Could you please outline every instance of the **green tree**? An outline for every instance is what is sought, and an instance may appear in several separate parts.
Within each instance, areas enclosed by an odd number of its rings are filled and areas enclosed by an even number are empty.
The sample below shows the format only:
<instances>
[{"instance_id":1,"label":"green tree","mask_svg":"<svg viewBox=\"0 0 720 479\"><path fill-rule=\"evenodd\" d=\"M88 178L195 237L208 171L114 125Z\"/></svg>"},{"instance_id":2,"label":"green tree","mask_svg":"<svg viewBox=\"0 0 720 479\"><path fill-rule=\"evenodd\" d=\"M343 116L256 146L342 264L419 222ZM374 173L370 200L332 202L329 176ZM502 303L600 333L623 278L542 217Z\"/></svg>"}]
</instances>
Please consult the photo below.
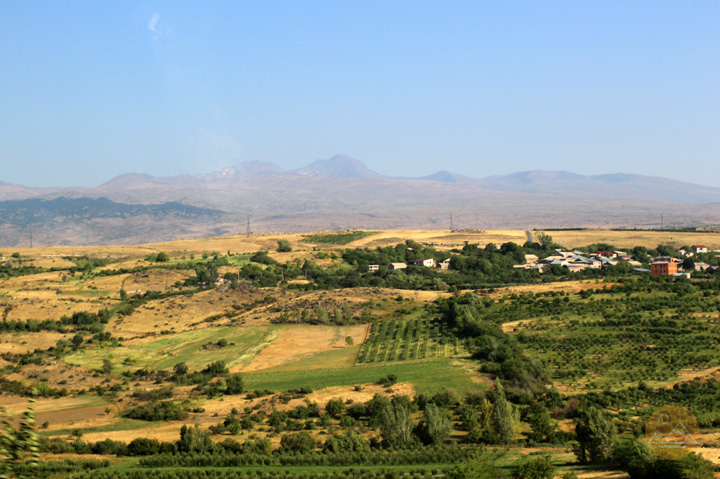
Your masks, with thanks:
<instances>
[{"instance_id":1,"label":"green tree","mask_svg":"<svg viewBox=\"0 0 720 479\"><path fill-rule=\"evenodd\" d=\"M487 459L479 458L469 462L459 464L447 470L444 476L448 479L495 479L498 477L496 468Z\"/></svg>"},{"instance_id":2,"label":"green tree","mask_svg":"<svg viewBox=\"0 0 720 479\"><path fill-rule=\"evenodd\" d=\"M83 336L81 334L77 334L72 337L71 342L72 345L74 350L76 350L83 344L84 340Z\"/></svg>"},{"instance_id":3,"label":"green tree","mask_svg":"<svg viewBox=\"0 0 720 479\"><path fill-rule=\"evenodd\" d=\"M111 374L113 367L112 361L106 358L102 360L102 363L101 370L103 373L108 375Z\"/></svg>"},{"instance_id":4,"label":"green tree","mask_svg":"<svg viewBox=\"0 0 720 479\"><path fill-rule=\"evenodd\" d=\"M380 415L380 431L385 445L391 447L403 447L409 445L412 440L412 435L415 425L412 419L409 408L400 403L386 404Z\"/></svg>"},{"instance_id":5,"label":"green tree","mask_svg":"<svg viewBox=\"0 0 720 479\"><path fill-rule=\"evenodd\" d=\"M637 439L633 439L628 441L619 441L614 445L612 453L613 461L629 474L630 478L635 479L651 479L650 473L653 463L657 460L657 456L650 448L645 440Z\"/></svg>"},{"instance_id":6,"label":"green tree","mask_svg":"<svg viewBox=\"0 0 720 479\"><path fill-rule=\"evenodd\" d=\"M43 381L40 381L35 384L34 393L37 396L43 397L47 397L51 395L52 391L50 387L47 382Z\"/></svg>"},{"instance_id":7,"label":"green tree","mask_svg":"<svg viewBox=\"0 0 720 479\"><path fill-rule=\"evenodd\" d=\"M555 435L555 428L552 423L550 415L545 407L536 401L528 407L526 414L526 420L530 425L532 429L531 438L535 441L546 441L550 442L554 441Z\"/></svg>"},{"instance_id":8,"label":"green tree","mask_svg":"<svg viewBox=\"0 0 720 479\"><path fill-rule=\"evenodd\" d=\"M332 399L327 402L325 408L326 414L332 417L337 418L344 411L345 407L344 402L340 399Z\"/></svg>"},{"instance_id":9,"label":"green tree","mask_svg":"<svg viewBox=\"0 0 720 479\"><path fill-rule=\"evenodd\" d=\"M714 479L714 475L712 463L693 453L679 460L661 459L650 449L646 441L637 439L626 441L618 441L613 448L612 457L615 463L628 473L631 479Z\"/></svg>"},{"instance_id":10,"label":"green tree","mask_svg":"<svg viewBox=\"0 0 720 479\"><path fill-rule=\"evenodd\" d=\"M556 467L552 463L548 455L529 460L513 468L512 477L514 479L552 479L556 471Z\"/></svg>"},{"instance_id":11,"label":"green tree","mask_svg":"<svg viewBox=\"0 0 720 479\"><path fill-rule=\"evenodd\" d=\"M215 283L218 278L218 270L216 265L210 262L211 263L204 263L195 265L195 270L198 283L204 283L209 285Z\"/></svg>"},{"instance_id":12,"label":"green tree","mask_svg":"<svg viewBox=\"0 0 720 479\"><path fill-rule=\"evenodd\" d=\"M381 423L382 413L386 406L390 405L390 400L385 396L378 394L376 394L372 399L365 404L365 411L369 419L369 424L371 428L375 428L379 427Z\"/></svg>"},{"instance_id":13,"label":"green tree","mask_svg":"<svg viewBox=\"0 0 720 479\"><path fill-rule=\"evenodd\" d=\"M598 409L591 407L581 415L576 426L576 438L578 443L573 449L573 451L580 462L585 463L603 463L608 461L611 457L613 444L617 435L617 431L611 416Z\"/></svg>"},{"instance_id":14,"label":"green tree","mask_svg":"<svg viewBox=\"0 0 720 479\"><path fill-rule=\"evenodd\" d=\"M429 403L424 410L423 417L418 427L418 435L425 444L436 444L441 443L449 436L452 429L452 425L449 412L439 407L433 403Z\"/></svg>"},{"instance_id":15,"label":"green tree","mask_svg":"<svg viewBox=\"0 0 720 479\"><path fill-rule=\"evenodd\" d=\"M370 451L370 445L368 440L361 436L356 432L351 430L346 435L335 435L328 438L323 446L323 451L337 453Z\"/></svg>"},{"instance_id":16,"label":"green tree","mask_svg":"<svg viewBox=\"0 0 720 479\"><path fill-rule=\"evenodd\" d=\"M511 442L514 438L517 430L517 422L515 417L516 413L512 404L507 399L499 379L496 379L494 392L495 398L493 414L493 424L495 433L497 438L500 443L507 444Z\"/></svg>"},{"instance_id":17,"label":"green tree","mask_svg":"<svg viewBox=\"0 0 720 479\"><path fill-rule=\"evenodd\" d=\"M554 243L552 236L543 231L536 231L534 235L537 241L543 248L547 248L553 245Z\"/></svg>"},{"instance_id":18,"label":"green tree","mask_svg":"<svg viewBox=\"0 0 720 479\"><path fill-rule=\"evenodd\" d=\"M159 252L161 253L158 253L155 259L156 262L168 262L170 259L167 253L163 252Z\"/></svg>"},{"instance_id":19,"label":"green tree","mask_svg":"<svg viewBox=\"0 0 720 479\"><path fill-rule=\"evenodd\" d=\"M226 388L225 393L231 395L241 394L244 390L244 383L242 378L240 374L231 374L226 380Z\"/></svg>"},{"instance_id":20,"label":"green tree","mask_svg":"<svg viewBox=\"0 0 720 479\"><path fill-rule=\"evenodd\" d=\"M202 370L202 373L214 377L226 374L229 372L227 367L225 361L219 360L211 363Z\"/></svg>"},{"instance_id":21,"label":"green tree","mask_svg":"<svg viewBox=\"0 0 720 479\"><path fill-rule=\"evenodd\" d=\"M685 258L682 263L682 267L684 271L694 271L695 269L695 263L692 259L688 258Z\"/></svg>"},{"instance_id":22,"label":"green tree","mask_svg":"<svg viewBox=\"0 0 720 479\"><path fill-rule=\"evenodd\" d=\"M314 439L306 432L297 432L295 433L291 433L284 435L281 439L281 449L294 452L309 452L314 450L316 445Z\"/></svg>"},{"instance_id":23,"label":"green tree","mask_svg":"<svg viewBox=\"0 0 720 479\"><path fill-rule=\"evenodd\" d=\"M458 394L454 389L450 388L443 387L438 390L432 397L431 401L439 407L445 409L456 406L460 402L460 398Z\"/></svg>"},{"instance_id":24,"label":"green tree","mask_svg":"<svg viewBox=\"0 0 720 479\"><path fill-rule=\"evenodd\" d=\"M352 310L350 306L347 302L344 302L342 306L342 316L343 324L347 324L348 323L352 320L353 314Z\"/></svg>"},{"instance_id":25,"label":"green tree","mask_svg":"<svg viewBox=\"0 0 720 479\"><path fill-rule=\"evenodd\" d=\"M292 248L289 241L286 239L278 239L277 242L277 251L280 252L291 252Z\"/></svg>"},{"instance_id":26,"label":"green tree","mask_svg":"<svg viewBox=\"0 0 720 479\"><path fill-rule=\"evenodd\" d=\"M185 375L189 372L189 368L185 362L181 362L176 364L173 368L173 371L175 376L180 377Z\"/></svg>"},{"instance_id":27,"label":"green tree","mask_svg":"<svg viewBox=\"0 0 720 479\"><path fill-rule=\"evenodd\" d=\"M6 415L4 409L0 409L0 455L0 478L13 477L22 478L26 476L19 472L20 467L24 470L35 467L38 463L39 438L35 430L34 399L30 399L27 409L17 424L11 416ZM27 477L35 477L31 471Z\"/></svg>"},{"instance_id":28,"label":"green tree","mask_svg":"<svg viewBox=\"0 0 720 479\"><path fill-rule=\"evenodd\" d=\"M212 452L214 448L214 445L208 433L199 429L199 425L195 424L194 427L182 426L180 432L180 439L176 444L179 452L190 453L205 453Z\"/></svg>"},{"instance_id":29,"label":"green tree","mask_svg":"<svg viewBox=\"0 0 720 479\"><path fill-rule=\"evenodd\" d=\"M127 449L128 455L133 456L141 456L157 454L160 449L160 442L156 439L152 439L146 438L140 437L142 438L136 438L129 443Z\"/></svg>"},{"instance_id":30,"label":"green tree","mask_svg":"<svg viewBox=\"0 0 720 479\"><path fill-rule=\"evenodd\" d=\"M353 336L346 336L345 338L345 342L347 346L352 346L354 345L354 341L352 337Z\"/></svg>"}]
</instances>

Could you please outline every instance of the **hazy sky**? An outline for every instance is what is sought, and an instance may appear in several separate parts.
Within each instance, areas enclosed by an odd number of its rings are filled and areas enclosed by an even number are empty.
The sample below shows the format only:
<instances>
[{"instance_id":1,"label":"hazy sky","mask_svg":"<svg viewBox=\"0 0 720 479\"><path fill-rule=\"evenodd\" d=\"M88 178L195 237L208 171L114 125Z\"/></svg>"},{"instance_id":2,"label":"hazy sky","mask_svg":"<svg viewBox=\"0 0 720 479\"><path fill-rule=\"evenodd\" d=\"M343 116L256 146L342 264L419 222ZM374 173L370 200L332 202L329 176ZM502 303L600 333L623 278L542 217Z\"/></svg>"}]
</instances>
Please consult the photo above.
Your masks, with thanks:
<instances>
[{"instance_id":1,"label":"hazy sky","mask_svg":"<svg viewBox=\"0 0 720 479\"><path fill-rule=\"evenodd\" d=\"M720 2L436 1L161 1L52 1L0 1L0 181L37 186L79 185L94 186L125 172L143 172L158 176L211 171L247 160L269 161L291 169L341 152L358 159L374 170L387 175L422 176L443 169L478 177L533 169L566 170L584 174L627 172L662 176L720 187Z\"/></svg>"}]
</instances>

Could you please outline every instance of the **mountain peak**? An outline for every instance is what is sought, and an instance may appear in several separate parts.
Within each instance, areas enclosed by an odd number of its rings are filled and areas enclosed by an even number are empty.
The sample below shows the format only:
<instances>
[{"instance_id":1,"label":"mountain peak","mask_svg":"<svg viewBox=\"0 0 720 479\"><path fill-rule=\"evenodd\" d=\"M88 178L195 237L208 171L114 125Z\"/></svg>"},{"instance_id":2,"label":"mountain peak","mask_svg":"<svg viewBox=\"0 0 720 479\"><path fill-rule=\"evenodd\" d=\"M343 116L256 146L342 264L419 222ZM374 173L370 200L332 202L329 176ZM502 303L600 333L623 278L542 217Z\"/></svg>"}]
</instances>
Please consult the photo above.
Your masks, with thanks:
<instances>
[{"instance_id":1,"label":"mountain peak","mask_svg":"<svg viewBox=\"0 0 720 479\"><path fill-rule=\"evenodd\" d=\"M423 177L418 179L433 181L466 185L474 184L479 181L475 179L464 175L457 174L447 170L441 170L433 174Z\"/></svg>"},{"instance_id":2,"label":"mountain peak","mask_svg":"<svg viewBox=\"0 0 720 479\"><path fill-rule=\"evenodd\" d=\"M234 180L242 178L249 178L272 175L281 174L284 172L280 167L273 163L254 160L239 163L227 168L198 176L205 181L225 181Z\"/></svg>"},{"instance_id":3,"label":"mountain peak","mask_svg":"<svg viewBox=\"0 0 720 479\"><path fill-rule=\"evenodd\" d=\"M361 162L346 155L340 154L336 154L332 158L325 160L320 159L303 168L294 171L301 175L334 178L370 178L379 179L384 178L382 175L369 169Z\"/></svg>"},{"instance_id":4,"label":"mountain peak","mask_svg":"<svg viewBox=\"0 0 720 479\"><path fill-rule=\"evenodd\" d=\"M131 173L127 173L115 177L100 185L100 187L117 187L124 188L150 184L154 183L154 177L147 174Z\"/></svg>"}]
</instances>

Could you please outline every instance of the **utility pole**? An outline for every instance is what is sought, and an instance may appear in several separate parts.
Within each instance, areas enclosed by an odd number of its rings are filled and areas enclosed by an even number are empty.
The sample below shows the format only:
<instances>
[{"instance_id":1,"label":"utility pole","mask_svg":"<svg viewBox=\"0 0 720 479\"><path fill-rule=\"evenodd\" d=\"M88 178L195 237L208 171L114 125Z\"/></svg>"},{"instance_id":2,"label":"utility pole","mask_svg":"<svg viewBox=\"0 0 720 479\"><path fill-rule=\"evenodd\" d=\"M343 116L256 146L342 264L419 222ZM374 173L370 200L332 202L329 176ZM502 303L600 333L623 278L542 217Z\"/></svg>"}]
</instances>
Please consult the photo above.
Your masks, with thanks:
<instances>
[{"instance_id":1,"label":"utility pole","mask_svg":"<svg viewBox=\"0 0 720 479\"><path fill-rule=\"evenodd\" d=\"M250 237L251 233L250 226L250 216L247 217L246 235L248 237Z\"/></svg>"},{"instance_id":2,"label":"utility pole","mask_svg":"<svg viewBox=\"0 0 720 479\"><path fill-rule=\"evenodd\" d=\"M450 231L453 231L453 215L451 211L450 216Z\"/></svg>"},{"instance_id":3,"label":"utility pole","mask_svg":"<svg viewBox=\"0 0 720 479\"><path fill-rule=\"evenodd\" d=\"M664 214L661 214L661 230L664 229Z\"/></svg>"},{"instance_id":4,"label":"utility pole","mask_svg":"<svg viewBox=\"0 0 720 479\"><path fill-rule=\"evenodd\" d=\"M32 250L33 246L33 226L31 222L30 229L30 247Z\"/></svg>"}]
</instances>

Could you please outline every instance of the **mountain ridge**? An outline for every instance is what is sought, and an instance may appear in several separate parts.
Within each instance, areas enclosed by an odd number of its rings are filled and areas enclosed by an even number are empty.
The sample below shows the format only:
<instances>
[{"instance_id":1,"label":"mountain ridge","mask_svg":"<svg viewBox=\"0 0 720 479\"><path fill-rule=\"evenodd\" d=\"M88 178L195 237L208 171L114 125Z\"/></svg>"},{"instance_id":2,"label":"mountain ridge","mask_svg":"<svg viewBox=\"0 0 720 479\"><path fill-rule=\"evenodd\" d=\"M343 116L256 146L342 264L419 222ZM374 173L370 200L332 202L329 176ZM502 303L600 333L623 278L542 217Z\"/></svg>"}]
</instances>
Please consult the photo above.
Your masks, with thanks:
<instances>
[{"instance_id":1,"label":"mountain ridge","mask_svg":"<svg viewBox=\"0 0 720 479\"><path fill-rule=\"evenodd\" d=\"M447 228L451 215L453 227L480 229L514 229L588 227L656 228L662 226L720 226L720 188L698 186L664 178L618 173L590 176L567 172L534 170L478 179L443 170L424 177L402 178L382 175L367 168L362 162L343 155L337 155L329 159L316 161L305 167L287 171L272 163L246 162L205 174L158 177L137 173L120 175L94 188L56 189L28 189L16 185L0 187L0 200L38 200L22 217L0 208L0 246L25 244L24 228L31 222L47 242L92 244L165 241L173 238L245 231L249 216L255 231L278 231L291 232L354 228L387 229ZM104 198L115 203L103 205L101 201L63 209L53 216L47 214L48 202L59 198L90 199ZM115 214L123 208L116 204L130 205L131 214ZM177 204L198 209L184 213ZM163 204L177 205L173 207L143 206Z\"/></svg>"},{"instance_id":2,"label":"mountain ridge","mask_svg":"<svg viewBox=\"0 0 720 479\"><path fill-rule=\"evenodd\" d=\"M254 178L270 176L297 176L342 179L365 179L391 181L431 181L480 188L485 190L526 193L648 199L662 201L693 203L711 203L720 202L720 188L693 184L663 177L623 173L609 173L597 175L585 175L562 170L529 170L500 175L477 178L445 170L421 177L390 177L372 170L362 162L343 154L337 154L330 158L317 160L301 168L285 170L273 163L256 161L243 162L217 171L195 175L180 175L172 177L156 177L140 173L129 173L117 176L96 188L130 188L153 185L205 185L215 182L240 182Z\"/></svg>"}]
</instances>

